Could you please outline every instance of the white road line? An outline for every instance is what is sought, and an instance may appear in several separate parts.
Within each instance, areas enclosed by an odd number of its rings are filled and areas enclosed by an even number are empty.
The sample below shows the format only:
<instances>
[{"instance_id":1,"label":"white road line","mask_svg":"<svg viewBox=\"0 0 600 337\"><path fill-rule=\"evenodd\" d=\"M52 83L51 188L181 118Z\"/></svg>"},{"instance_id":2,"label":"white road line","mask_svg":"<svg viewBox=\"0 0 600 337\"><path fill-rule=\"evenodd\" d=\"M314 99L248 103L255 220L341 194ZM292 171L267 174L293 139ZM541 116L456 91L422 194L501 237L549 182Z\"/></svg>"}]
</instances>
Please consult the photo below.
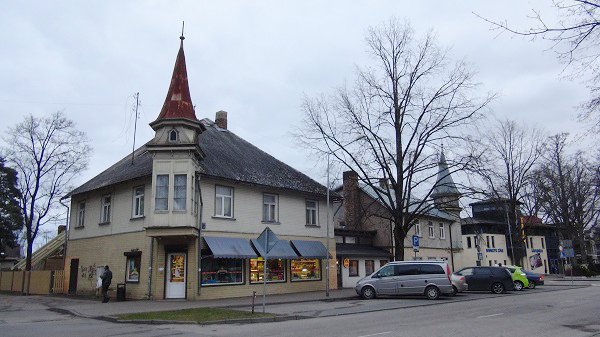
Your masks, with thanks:
<instances>
[{"instance_id":1,"label":"white road line","mask_svg":"<svg viewBox=\"0 0 600 337\"><path fill-rule=\"evenodd\" d=\"M360 337L366 337L377 336L381 335L388 334L392 333L392 331L389 331L385 332L378 333L366 335L357 336Z\"/></svg>"},{"instance_id":2,"label":"white road line","mask_svg":"<svg viewBox=\"0 0 600 337\"><path fill-rule=\"evenodd\" d=\"M494 314L481 316L475 317L479 319L480 318L485 318L497 316L503 315L505 313L496 313L498 314Z\"/></svg>"}]
</instances>

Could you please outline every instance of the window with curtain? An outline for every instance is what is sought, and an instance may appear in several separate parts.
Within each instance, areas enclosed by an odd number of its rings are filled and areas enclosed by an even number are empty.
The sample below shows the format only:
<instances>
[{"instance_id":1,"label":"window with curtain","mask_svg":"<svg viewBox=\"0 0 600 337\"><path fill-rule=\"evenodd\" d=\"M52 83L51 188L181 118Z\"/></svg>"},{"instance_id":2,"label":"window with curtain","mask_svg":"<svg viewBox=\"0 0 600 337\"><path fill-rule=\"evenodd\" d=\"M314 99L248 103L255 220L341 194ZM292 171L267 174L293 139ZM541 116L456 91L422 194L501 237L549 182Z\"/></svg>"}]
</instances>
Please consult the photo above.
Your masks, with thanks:
<instances>
[{"instance_id":1,"label":"window with curtain","mask_svg":"<svg viewBox=\"0 0 600 337\"><path fill-rule=\"evenodd\" d=\"M224 186L217 185L215 188L215 216L222 217L233 217L233 188Z\"/></svg>"},{"instance_id":2,"label":"window with curtain","mask_svg":"<svg viewBox=\"0 0 600 337\"><path fill-rule=\"evenodd\" d=\"M161 211L168 210L169 179L169 175L166 174L162 175L156 175L156 185L155 206L155 210Z\"/></svg>"},{"instance_id":3,"label":"window with curtain","mask_svg":"<svg viewBox=\"0 0 600 337\"><path fill-rule=\"evenodd\" d=\"M173 209L176 210L185 210L186 208L187 181L187 174L175 174L174 177L174 186Z\"/></svg>"}]
</instances>

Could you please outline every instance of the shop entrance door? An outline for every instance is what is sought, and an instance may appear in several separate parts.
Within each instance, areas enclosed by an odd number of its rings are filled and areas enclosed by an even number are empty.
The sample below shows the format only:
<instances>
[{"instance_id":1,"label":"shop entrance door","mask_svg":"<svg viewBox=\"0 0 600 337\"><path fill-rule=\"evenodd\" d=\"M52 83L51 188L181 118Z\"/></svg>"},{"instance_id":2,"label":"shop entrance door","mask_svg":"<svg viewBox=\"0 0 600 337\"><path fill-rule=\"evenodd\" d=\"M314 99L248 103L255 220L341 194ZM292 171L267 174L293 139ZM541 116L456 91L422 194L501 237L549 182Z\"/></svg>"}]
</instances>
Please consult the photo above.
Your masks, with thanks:
<instances>
[{"instance_id":1,"label":"shop entrance door","mask_svg":"<svg viewBox=\"0 0 600 337\"><path fill-rule=\"evenodd\" d=\"M167 258L166 289L165 298L173 299L178 298L186 298L186 253L168 253Z\"/></svg>"}]
</instances>

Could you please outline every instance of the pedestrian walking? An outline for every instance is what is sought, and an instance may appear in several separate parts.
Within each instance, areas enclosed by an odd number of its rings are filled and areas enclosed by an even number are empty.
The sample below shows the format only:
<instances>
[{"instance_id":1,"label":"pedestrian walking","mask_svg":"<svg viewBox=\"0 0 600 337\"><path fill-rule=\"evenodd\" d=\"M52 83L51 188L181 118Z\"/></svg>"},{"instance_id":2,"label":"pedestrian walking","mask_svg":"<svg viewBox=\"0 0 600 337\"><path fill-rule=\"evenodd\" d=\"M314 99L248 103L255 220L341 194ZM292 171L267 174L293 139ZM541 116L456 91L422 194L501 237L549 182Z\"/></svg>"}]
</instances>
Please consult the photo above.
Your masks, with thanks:
<instances>
[{"instance_id":1,"label":"pedestrian walking","mask_svg":"<svg viewBox=\"0 0 600 337\"><path fill-rule=\"evenodd\" d=\"M102 281L102 292L103 298L102 303L106 303L109 301L108 290L112 280L112 273L110 270L108 265L107 264L104 268L104 272L103 273L100 277Z\"/></svg>"}]
</instances>

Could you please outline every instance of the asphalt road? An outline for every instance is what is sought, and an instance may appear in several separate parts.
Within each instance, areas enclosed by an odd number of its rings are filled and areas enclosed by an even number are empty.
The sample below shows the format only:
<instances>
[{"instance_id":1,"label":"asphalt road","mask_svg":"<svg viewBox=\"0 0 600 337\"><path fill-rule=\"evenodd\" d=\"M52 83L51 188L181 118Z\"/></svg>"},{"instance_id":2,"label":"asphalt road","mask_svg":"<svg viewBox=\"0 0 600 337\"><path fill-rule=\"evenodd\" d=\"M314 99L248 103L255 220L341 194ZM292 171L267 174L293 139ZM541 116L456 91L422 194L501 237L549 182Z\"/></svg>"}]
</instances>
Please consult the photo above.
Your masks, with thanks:
<instances>
[{"instance_id":1,"label":"asphalt road","mask_svg":"<svg viewBox=\"0 0 600 337\"><path fill-rule=\"evenodd\" d=\"M433 304L416 299L381 299L370 301L357 301L363 303L357 313L347 311L347 303L355 301L325 302L283 305L269 309L308 312L328 312L320 317L282 322L239 325L164 325L120 324L91 319L81 318L49 311L43 303L33 302L20 298L1 297L0 306L0 336L245 336L342 336L346 337L433 336L600 336L600 286L590 286L585 288L567 289L560 287L544 289L558 291L527 291L514 295L495 297L485 294L470 294L456 300L443 300ZM303 310L311 306L310 310Z\"/></svg>"}]
</instances>

